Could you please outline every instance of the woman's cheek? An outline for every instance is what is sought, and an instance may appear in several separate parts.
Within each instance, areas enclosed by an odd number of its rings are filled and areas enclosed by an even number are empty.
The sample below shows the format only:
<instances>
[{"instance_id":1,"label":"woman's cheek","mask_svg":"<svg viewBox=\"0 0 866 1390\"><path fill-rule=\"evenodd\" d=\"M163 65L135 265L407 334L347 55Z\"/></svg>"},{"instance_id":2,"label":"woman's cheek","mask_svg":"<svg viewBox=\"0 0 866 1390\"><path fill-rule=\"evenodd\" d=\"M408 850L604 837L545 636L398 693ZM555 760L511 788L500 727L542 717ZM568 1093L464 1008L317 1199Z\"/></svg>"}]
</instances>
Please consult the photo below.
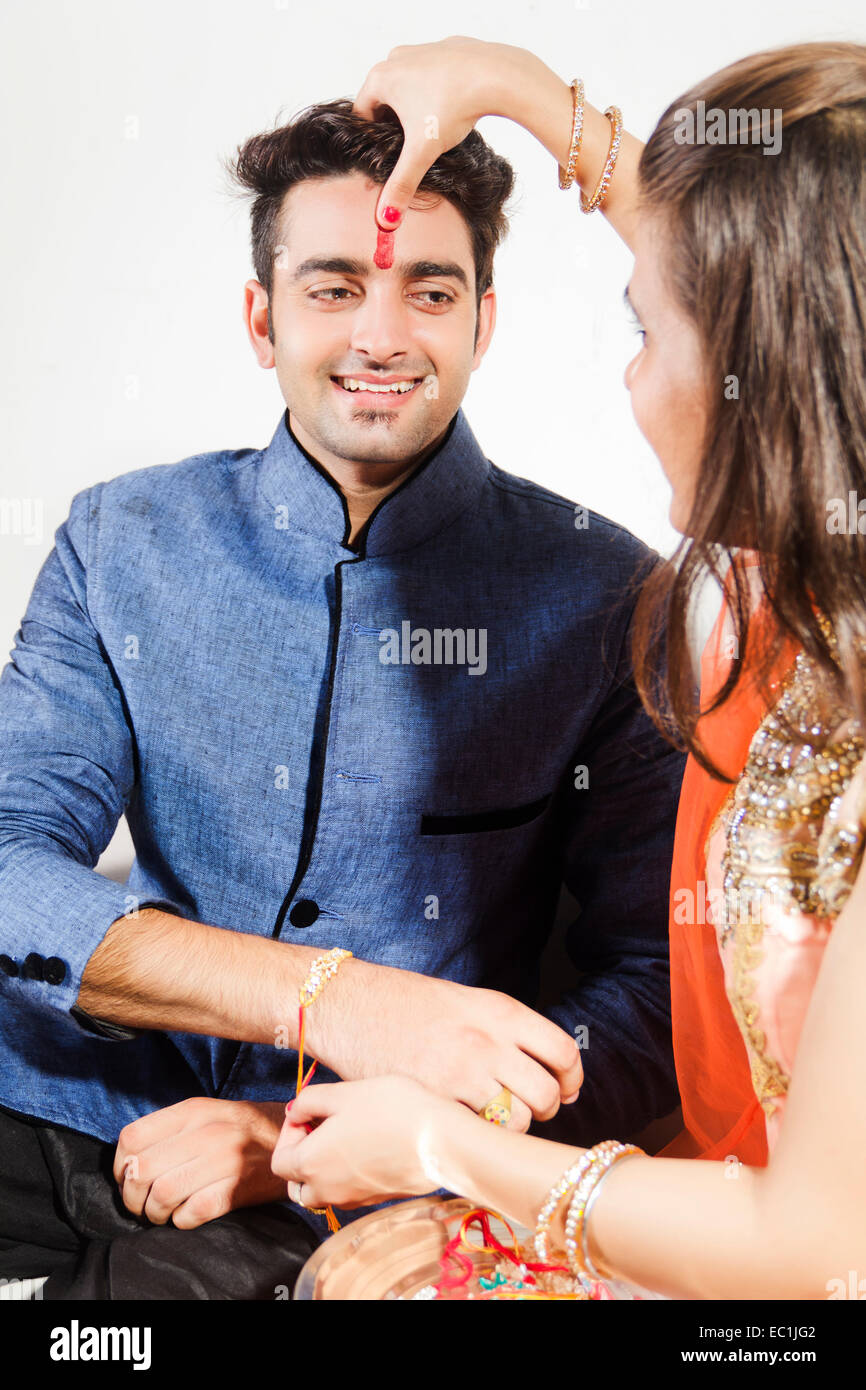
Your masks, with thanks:
<instances>
[{"instance_id":1,"label":"woman's cheek","mask_svg":"<svg viewBox=\"0 0 866 1390\"><path fill-rule=\"evenodd\" d=\"M658 405L658 383L654 382L652 365L648 358L647 348L643 348L630 363L626 371L625 382L630 392L632 409L638 427L664 466L664 459L660 449L660 425Z\"/></svg>"},{"instance_id":2,"label":"woman's cheek","mask_svg":"<svg viewBox=\"0 0 866 1390\"><path fill-rule=\"evenodd\" d=\"M689 516L694 478L684 456L692 453L690 436L695 419L685 420L685 416L694 414L686 404L688 393L659 368L645 347L632 361L626 370L625 381L630 392L633 414L638 427L655 454L673 491L669 514L670 523L680 531Z\"/></svg>"}]
</instances>

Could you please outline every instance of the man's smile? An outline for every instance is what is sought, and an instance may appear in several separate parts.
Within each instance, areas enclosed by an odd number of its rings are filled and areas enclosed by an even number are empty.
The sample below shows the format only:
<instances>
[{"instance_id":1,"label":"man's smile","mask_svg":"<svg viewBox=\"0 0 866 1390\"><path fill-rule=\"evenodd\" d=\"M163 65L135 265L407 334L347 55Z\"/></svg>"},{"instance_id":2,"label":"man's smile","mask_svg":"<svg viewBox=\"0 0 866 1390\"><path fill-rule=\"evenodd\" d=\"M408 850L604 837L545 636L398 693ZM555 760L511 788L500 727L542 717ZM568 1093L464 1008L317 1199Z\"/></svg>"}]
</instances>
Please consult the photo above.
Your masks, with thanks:
<instances>
[{"instance_id":1,"label":"man's smile","mask_svg":"<svg viewBox=\"0 0 866 1390\"><path fill-rule=\"evenodd\" d=\"M351 395L361 404L368 405L375 400L376 404L396 405L412 395L424 378L420 377L379 377L369 374L334 376L330 378L336 390L344 394Z\"/></svg>"}]
</instances>

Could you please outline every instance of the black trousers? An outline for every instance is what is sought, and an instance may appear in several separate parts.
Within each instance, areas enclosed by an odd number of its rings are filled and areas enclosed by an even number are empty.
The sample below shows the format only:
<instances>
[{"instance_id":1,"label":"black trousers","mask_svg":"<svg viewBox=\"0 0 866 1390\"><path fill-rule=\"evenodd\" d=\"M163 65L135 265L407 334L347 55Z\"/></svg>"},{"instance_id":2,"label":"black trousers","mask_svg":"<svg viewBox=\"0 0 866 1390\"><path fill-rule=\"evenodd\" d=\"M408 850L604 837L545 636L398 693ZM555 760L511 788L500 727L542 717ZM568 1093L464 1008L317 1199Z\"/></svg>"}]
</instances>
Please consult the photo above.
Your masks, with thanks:
<instances>
[{"instance_id":1,"label":"black trousers","mask_svg":"<svg viewBox=\"0 0 866 1390\"><path fill-rule=\"evenodd\" d=\"M87 1135L0 1108L0 1280L50 1275L39 1294L45 1300L273 1300L287 1297L304 1262L320 1242L301 1216L279 1203L243 1208L191 1231L155 1225L134 1216L123 1205L112 1171L115 1146Z\"/></svg>"}]
</instances>

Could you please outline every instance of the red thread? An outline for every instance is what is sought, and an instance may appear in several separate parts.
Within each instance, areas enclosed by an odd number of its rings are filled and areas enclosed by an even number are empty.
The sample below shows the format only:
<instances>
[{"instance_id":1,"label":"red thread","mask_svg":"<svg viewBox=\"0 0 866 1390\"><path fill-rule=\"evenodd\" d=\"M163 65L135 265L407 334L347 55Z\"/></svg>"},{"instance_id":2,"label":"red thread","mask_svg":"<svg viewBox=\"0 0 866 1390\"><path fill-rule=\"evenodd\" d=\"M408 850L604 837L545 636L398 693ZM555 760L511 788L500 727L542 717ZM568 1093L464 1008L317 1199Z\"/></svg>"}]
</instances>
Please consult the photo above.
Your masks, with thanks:
<instances>
[{"instance_id":1,"label":"red thread","mask_svg":"<svg viewBox=\"0 0 866 1390\"><path fill-rule=\"evenodd\" d=\"M514 1250L505 1246L494 1236L489 1223L490 1213L485 1208L474 1208L463 1218L457 1235L447 1243L440 1258L441 1277L436 1286L437 1296L441 1296L441 1291L464 1288L476 1269L470 1255L463 1252L461 1246L480 1252L493 1250L516 1266L522 1265L530 1276L537 1273L554 1272L570 1273L567 1266L530 1262L521 1259L516 1238L509 1225L500 1217L513 1237ZM483 1242L482 1246L472 1245L466 1238L467 1229L475 1224L479 1225ZM537 1286L537 1281L531 1276L523 1281L529 1286ZM455 1263L460 1267L461 1273L453 1272L452 1267Z\"/></svg>"},{"instance_id":2,"label":"red thread","mask_svg":"<svg viewBox=\"0 0 866 1390\"><path fill-rule=\"evenodd\" d=\"M303 1073L305 1022L305 1007L302 1002L299 1007L298 1042L298 1082L296 1088L296 1097L286 1105L286 1113L288 1113L301 1091L307 1086L316 1070L318 1063L315 1059L305 1075ZM310 1210L320 1210L325 1214L329 1230L333 1233L340 1229L337 1219L330 1205L324 1208ZM304 1127L307 1134L311 1133L315 1127L312 1123L305 1123Z\"/></svg>"}]
</instances>

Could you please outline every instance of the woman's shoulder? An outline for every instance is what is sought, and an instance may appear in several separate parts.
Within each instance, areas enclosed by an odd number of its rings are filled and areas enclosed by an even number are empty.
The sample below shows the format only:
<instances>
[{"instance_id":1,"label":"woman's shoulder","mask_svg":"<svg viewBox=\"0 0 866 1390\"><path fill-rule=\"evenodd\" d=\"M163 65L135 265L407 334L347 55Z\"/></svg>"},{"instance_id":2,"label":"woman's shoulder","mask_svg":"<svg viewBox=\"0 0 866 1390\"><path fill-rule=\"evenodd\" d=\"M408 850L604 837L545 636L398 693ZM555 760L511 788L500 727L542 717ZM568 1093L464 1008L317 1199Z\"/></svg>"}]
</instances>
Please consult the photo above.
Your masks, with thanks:
<instances>
[{"instance_id":1,"label":"woman's shoulder","mask_svg":"<svg viewBox=\"0 0 866 1390\"><path fill-rule=\"evenodd\" d=\"M837 685L829 679L817 661L800 650L781 683L780 693L753 734L742 773L729 803L729 824L734 825L748 855L774 859L778 881L790 882L791 895L802 910L823 917L836 917L859 872L866 834L866 747L863 730Z\"/></svg>"}]
</instances>

